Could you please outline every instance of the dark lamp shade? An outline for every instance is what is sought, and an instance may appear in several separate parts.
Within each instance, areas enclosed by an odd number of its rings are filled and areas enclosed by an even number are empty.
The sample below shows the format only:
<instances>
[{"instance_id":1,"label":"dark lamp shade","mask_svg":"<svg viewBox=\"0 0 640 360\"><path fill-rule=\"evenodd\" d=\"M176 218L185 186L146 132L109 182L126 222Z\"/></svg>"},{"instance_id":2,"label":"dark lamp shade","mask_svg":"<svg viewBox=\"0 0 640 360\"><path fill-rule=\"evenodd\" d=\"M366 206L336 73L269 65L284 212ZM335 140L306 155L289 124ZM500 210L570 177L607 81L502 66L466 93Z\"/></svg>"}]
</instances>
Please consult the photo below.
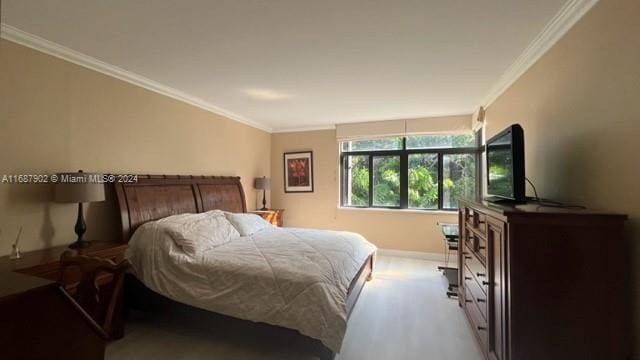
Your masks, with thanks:
<instances>
[{"instance_id":1,"label":"dark lamp shade","mask_svg":"<svg viewBox=\"0 0 640 360\"><path fill-rule=\"evenodd\" d=\"M79 203L105 201L104 183L92 182L93 177L100 178L100 176L96 174L84 173L64 173L62 174L58 174L58 181L55 186L54 193L54 198L55 202L64 203Z\"/></svg>"},{"instance_id":2,"label":"dark lamp shade","mask_svg":"<svg viewBox=\"0 0 640 360\"><path fill-rule=\"evenodd\" d=\"M254 184L254 188L256 189L263 190L270 190L271 186L271 182L270 178L263 177L261 178L255 178Z\"/></svg>"}]
</instances>

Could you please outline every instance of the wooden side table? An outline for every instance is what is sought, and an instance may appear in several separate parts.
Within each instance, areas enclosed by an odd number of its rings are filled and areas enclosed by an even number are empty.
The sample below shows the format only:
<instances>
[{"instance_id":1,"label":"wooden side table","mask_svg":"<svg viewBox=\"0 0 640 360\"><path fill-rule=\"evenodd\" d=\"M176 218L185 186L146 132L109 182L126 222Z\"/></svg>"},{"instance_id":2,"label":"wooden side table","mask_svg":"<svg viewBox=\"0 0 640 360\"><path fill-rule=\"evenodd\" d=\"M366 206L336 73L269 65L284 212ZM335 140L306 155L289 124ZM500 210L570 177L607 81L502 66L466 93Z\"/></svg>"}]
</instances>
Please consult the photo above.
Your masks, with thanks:
<instances>
[{"instance_id":1,"label":"wooden side table","mask_svg":"<svg viewBox=\"0 0 640 360\"><path fill-rule=\"evenodd\" d=\"M11 260L8 256L0 257L0 270L7 270L60 282L70 294L74 294L81 276L79 270L71 268L66 271L62 275L61 268L60 257L62 253L70 249L66 246L59 246L51 248L21 253L21 259ZM107 242L95 241L85 248L75 250L78 254L112 260L117 264L125 258L125 252L127 248L127 244L118 242ZM118 314L114 316L114 324L112 333L107 335L114 339L123 337L124 321L123 314ZM99 286L103 286L109 284L112 279L111 275L105 274L99 276L97 281ZM123 301L122 297L119 301Z\"/></svg>"},{"instance_id":2,"label":"wooden side table","mask_svg":"<svg viewBox=\"0 0 640 360\"><path fill-rule=\"evenodd\" d=\"M260 216L272 224L281 227L283 226L283 215L284 209L269 209L267 210L254 210L249 212Z\"/></svg>"}]
</instances>

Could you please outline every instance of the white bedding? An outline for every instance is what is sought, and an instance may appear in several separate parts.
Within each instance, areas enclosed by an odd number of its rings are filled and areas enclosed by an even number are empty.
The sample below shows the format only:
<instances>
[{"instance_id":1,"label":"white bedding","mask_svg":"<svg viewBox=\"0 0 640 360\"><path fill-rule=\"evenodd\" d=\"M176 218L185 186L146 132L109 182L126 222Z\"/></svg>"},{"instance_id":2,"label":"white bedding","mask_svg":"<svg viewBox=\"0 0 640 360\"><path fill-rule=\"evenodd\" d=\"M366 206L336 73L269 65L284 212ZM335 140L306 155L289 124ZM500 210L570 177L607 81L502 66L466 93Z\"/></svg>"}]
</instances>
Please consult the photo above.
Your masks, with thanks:
<instances>
[{"instance_id":1,"label":"white bedding","mask_svg":"<svg viewBox=\"0 0 640 360\"><path fill-rule=\"evenodd\" d=\"M358 234L336 231L270 227L247 237L237 237L226 243L192 256L183 252L155 221L143 225L135 233L130 241L127 256L135 271L136 276L149 288L171 299L197 307L238 318L296 329L303 334L320 340L333 351L339 352L347 326L346 299L349 285L368 256L375 252L377 248Z\"/></svg>"}]
</instances>

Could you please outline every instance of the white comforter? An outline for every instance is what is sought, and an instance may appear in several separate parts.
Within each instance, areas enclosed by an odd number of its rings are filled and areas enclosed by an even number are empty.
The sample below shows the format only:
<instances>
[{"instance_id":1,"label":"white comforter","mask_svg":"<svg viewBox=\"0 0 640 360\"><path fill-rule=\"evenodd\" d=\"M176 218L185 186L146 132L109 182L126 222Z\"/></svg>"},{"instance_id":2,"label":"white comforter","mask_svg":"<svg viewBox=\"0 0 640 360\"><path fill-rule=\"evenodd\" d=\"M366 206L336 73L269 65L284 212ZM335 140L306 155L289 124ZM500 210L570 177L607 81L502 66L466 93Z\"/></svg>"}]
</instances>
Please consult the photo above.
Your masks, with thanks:
<instances>
[{"instance_id":1,"label":"white comforter","mask_svg":"<svg viewBox=\"0 0 640 360\"><path fill-rule=\"evenodd\" d=\"M347 325L346 299L349 286L368 256L376 251L376 247L359 234L335 231L287 228L272 228L263 230L251 236L236 238L225 244L193 256L187 255L152 221L139 228L130 241L127 256L133 266L136 276L149 288L171 299L197 307L238 318L296 329L303 334L320 340L333 351L339 352Z\"/></svg>"}]
</instances>

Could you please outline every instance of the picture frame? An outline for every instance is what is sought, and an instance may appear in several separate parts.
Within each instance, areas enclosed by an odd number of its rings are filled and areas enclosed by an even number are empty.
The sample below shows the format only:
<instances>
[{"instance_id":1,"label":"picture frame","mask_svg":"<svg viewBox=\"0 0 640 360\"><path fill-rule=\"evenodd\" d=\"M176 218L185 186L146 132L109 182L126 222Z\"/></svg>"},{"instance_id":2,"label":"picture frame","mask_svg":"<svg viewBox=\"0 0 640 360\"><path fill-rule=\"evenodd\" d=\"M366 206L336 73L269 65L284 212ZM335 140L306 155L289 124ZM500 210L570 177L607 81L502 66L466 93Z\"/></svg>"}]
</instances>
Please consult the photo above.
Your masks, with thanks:
<instances>
[{"instance_id":1,"label":"picture frame","mask_svg":"<svg viewBox=\"0 0 640 360\"><path fill-rule=\"evenodd\" d=\"M314 191L313 166L313 151L301 151L299 152L286 152L283 154L284 174L284 189L285 193L306 193Z\"/></svg>"}]
</instances>

